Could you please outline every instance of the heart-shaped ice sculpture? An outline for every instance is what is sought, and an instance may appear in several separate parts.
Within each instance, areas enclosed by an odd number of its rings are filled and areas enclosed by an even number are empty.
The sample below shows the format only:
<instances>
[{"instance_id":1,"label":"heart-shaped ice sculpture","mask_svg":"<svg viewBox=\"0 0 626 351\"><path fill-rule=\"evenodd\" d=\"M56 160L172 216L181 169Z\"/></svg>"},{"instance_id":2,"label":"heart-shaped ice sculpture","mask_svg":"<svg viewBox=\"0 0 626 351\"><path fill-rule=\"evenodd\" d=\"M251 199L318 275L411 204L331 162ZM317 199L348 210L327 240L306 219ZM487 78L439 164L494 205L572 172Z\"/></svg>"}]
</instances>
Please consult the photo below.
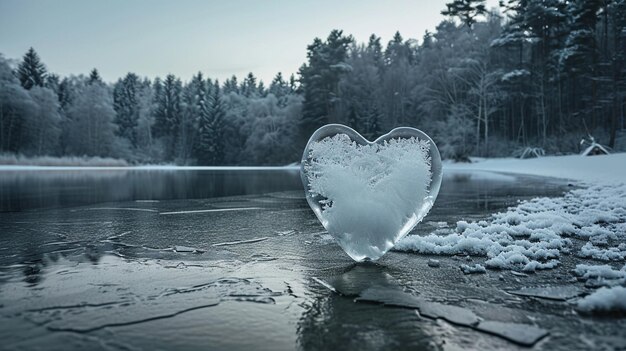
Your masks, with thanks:
<instances>
[{"instance_id":1,"label":"heart-shaped ice sculpture","mask_svg":"<svg viewBox=\"0 0 626 351\"><path fill-rule=\"evenodd\" d=\"M404 127L395 129L371 142L349 127L337 124L330 124L320 128L311 137L305 149L301 164L301 176L305 189L307 201L324 227L336 240L346 253L356 261L377 260L389 250L424 218L432 207L438 194L442 178L442 167L439 151L431 138L418 129Z\"/></svg>"}]
</instances>

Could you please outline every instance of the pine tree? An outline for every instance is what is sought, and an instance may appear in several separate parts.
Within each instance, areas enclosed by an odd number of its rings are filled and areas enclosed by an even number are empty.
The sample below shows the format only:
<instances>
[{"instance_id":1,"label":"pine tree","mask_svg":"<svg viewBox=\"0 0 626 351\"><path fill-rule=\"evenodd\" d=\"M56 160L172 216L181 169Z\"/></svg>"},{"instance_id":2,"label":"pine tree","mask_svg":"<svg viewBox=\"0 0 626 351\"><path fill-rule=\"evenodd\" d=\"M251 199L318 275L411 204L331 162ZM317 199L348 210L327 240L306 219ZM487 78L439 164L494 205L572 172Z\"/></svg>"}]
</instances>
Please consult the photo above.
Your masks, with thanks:
<instances>
[{"instance_id":1,"label":"pine tree","mask_svg":"<svg viewBox=\"0 0 626 351\"><path fill-rule=\"evenodd\" d=\"M287 82L284 80L281 72L279 72L272 81L268 90L268 93L273 94L278 100L278 105L282 107L286 106L288 100L287 96L294 93Z\"/></svg>"},{"instance_id":2,"label":"pine tree","mask_svg":"<svg viewBox=\"0 0 626 351\"><path fill-rule=\"evenodd\" d=\"M93 68L89 75L88 82L88 84L103 84L103 82L97 69L95 68Z\"/></svg>"},{"instance_id":3,"label":"pine tree","mask_svg":"<svg viewBox=\"0 0 626 351\"><path fill-rule=\"evenodd\" d=\"M608 27L605 33L607 37L612 37L612 41L611 50L607 50L606 60L610 60L612 74L610 88L610 94L612 107L611 109L610 134L608 146L614 148L616 143L617 132L621 115L623 115L623 102L626 95L626 56L626 0L615 0L610 2L609 6L605 6L604 20L611 29L609 34ZM621 128L624 129L624 116L621 119ZM609 46L609 39L604 45Z\"/></svg>"},{"instance_id":4,"label":"pine tree","mask_svg":"<svg viewBox=\"0 0 626 351\"><path fill-rule=\"evenodd\" d=\"M216 80L212 89L212 93L209 100L210 108L207 114L203 114L200 119L198 125L198 139L194 150L198 163L202 165L223 165L224 161L224 117L225 113L220 91L219 82Z\"/></svg>"},{"instance_id":5,"label":"pine tree","mask_svg":"<svg viewBox=\"0 0 626 351\"><path fill-rule=\"evenodd\" d=\"M564 50L562 51L561 59L564 65L570 70L577 73L590 74L593 69L593 65L596 61L597 57L595 36L595 32L597 20L597 13L601 6L601 0L576 0L569 3L569 10L572 17L572 21Z\"/></svg>"},{"instance_id":6,"label":"pine tree","mask_svg":"<svg viewBox=\"0 0 626 351\"><path fill-rule=\"evenodd\" d=\"M224 82L224 86L223 90L224 94L234 93L239 94L239 87L238 83L237 78L234 74L230 79L228 79Z\"/></svg>"},{"instance_id":7,"label":"pine tree","mask_svg":"<svg viewBox=\"0 0 626 351\"><path fill-rule=\"evenodd\" d=\"M483 15L486 13L485 0L454 0L451 2L446 4L447 9L440 12L443 16L458 17L463 24L469 28L471 28L476 21L476 19L479 15Z\"/></svg>"},{"instance_id":8,"label":"pine tree","mask_svg":"<svg viewBox=\"0 0 626 351\"><path fill-rule=\"evenodd\" d=\"M278 72L277 74L272 81L269 88L269 93L270 93L274 95L278 98L279 98L287 94L288 88L287 84L284 80L281 72Z\"/></svg>"},{"instance_id":9,"label":"pine tree","mask_svg":"<svg viewBox=\"0 0 626 351\"><path fill-rule=\"evenodd\" d=\"M289 80L289 87L291 91L291 93L296 93L299 91L299 87L298 85L294 74L291 74Z\"/></svg>"},{"instance_id":10,"label":"pine tree","mask_svg":"<svg viewBox=\"0 0 626 351\"><path fill-rule=\"evenodd\" d=\"M139 77L133 73L129 73L115 84L113 92L114 108L116 113L115 122L118 127L116 134L128 140L134 148L137 146L137 128L140 110L139 92L141 88L141 83ZM89 82L99 82L99 76L95 68L90 77Z\"/></svg>"},{"instance_id":11,"label":"pine tree","mask_svg":"<svg viewBox=\"0 0 626 351\"><path fill-rule=\"evenodd\" d=\"M44 85L45 87L50 89L54 91L54 92L58 94L59 85L60 83L60 79L59 75L55 74L48 74Z\"/></svg>"},{"instance_id":12,"label":"pine tree","mask_svg":"<svg viewBox=\"0 0 626 351\"><path fill-rule=\"evenodd\" d=\"M262 80L258 82L257 89L257 95L260 97L266 97L267 95L267 90L263 81Z\"/></svg>"},{"instance_id":13,"label":"pine tree","mask_svg":"<svg viewBox=\"0 0 626 351\"><path fill-rule=\"evenodd\" d=\"M247 97L254 97L259 95L258 92L257 80L253 73L251 71L246 77L242 83L240 88L241 94Z\"/></svg>"},{"instance_id":14,"label":"pine tree","mask_svg":"<svg viewBox=\"0 0 626 351\"><path fill-rule=\"evenodd\" d=\"M393 37L388 43L384 53L385 61L386 65L392 65L401 61L408 58L408 53L402 35L397 30Z\"/></svg>"},{"instance_id":15,"label":"pine tree","mask_svg":"<svg viewBox=\"0 0 626 351\"><path fill-rule=\"evenodd\" d=\"M344 36L342 31L333 29L325 42L318 38L314 39L313 43L307 47L307 53L308 63L300 68L300 81L304 96L302 119L299 126L300 132L300 141L304 144L314 130L331 121L336 121L340 118L338 109L339 81L341 76L350 71L350 67L346 63L349 45L354 41L351 36Z\"/></svg>"},{"instance_id":16,"label":"pine tree","mask_svg":"<svg viewBox=\"0 0 626 351\"><path fill-rule=\"evenodd\" d=\"M180 136L178 156L183 162L187 161L188 157L195 153L195 145L197 141L198 133L198 126L201 119L208 114L209 110L208 104L207 85L212 83L205 80L201 72L198 72L184 89L183 95L184 105L184 111L180 129Z\"/></svg>"},{"instance_id":17,"label":"pine tree","mask_svg":"<svg viewBox=\"0 0 626 351\"><path fill-rule=\"evenodd\" d=\"M61 80L59 84L57 93L61 110L66 110L67 106L71 103L72 97L72 87L69 79L66 77Z\"/></svg>"},{"instance_id":18,"label":"pine tree","mask_svg":"<svg viewBox=\"0 0 626 351\"><path fill-rule=\"evenodd\" d=\"M60 95L60 87L61 81L60 77L56 74L48 74L46 78L45 87L51 90L55 93L55 95L57 98L58 105L58 110L61 111L62 107L60 103L61 100L59 99Z\"/></svg>"},{"instance_id":19,"label":"pine tree","mask_svg":"<svg viewBox=\"0 0 626 351\"><path fill-rule=\"evenodd\" d=\"M369 38L367 46L367 51L369 55L373 58L374 63L377 67L382 68L384 63L383 51L381 43L381 38L373 34ZM396 33L399 35L399 32Z\"/></svg>"},{"instance_id":20,"label":"pine tree","mask_svg":"<svg viewBox=\"0 0 626 351\"><path fill-rule=\"evenodd\" d=\"M169 74L162 83L160 80L155 81L155 109L154 113L155 121L153 128L154 136L164 138L165 150L165 159L172 161L175 159L181 119L181 102L182 82L172 74Z\"/></svg>"},{"instance_id":21,"label":"pine tree","mask_svg":"<svg viewBox=\"0 0 626 351\"><path fill-rule=\"evenodd\" d=\"M23 57L23 59L19 65L17 70L17 74L21 84L26 89L30 89L34 86L44 86L47 71L39 56L32 47L31 47Z\"/></svg>"}]
</instances>

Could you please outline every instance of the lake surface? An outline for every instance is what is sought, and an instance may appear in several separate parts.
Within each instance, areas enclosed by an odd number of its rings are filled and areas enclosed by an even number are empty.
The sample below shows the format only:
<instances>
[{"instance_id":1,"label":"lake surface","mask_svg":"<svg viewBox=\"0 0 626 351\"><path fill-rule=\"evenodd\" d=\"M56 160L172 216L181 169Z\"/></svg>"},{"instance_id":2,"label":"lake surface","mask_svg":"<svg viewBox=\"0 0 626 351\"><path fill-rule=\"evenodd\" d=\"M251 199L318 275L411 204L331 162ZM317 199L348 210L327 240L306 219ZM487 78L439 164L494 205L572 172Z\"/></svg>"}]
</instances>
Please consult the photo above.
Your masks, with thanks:
<instances>
[{"instance_id":1,"label":"lake surface","mask_svg":"<svg viewBox=\"0 0 626 351\"><path fill-rule=\"evenodd\" d=\"M529 285L562 283L571 266L565 258L561 268L524 278L508 272L466 276L458 269L465 257L439 257L441 268L427 267L428 256L391 251L376 264L354 264L319 224L304 198L298 170L131 170L69 171L0 171L0 348L20 350L137 349L287 350L296 349L514 349L534 345L540 349L574 349L580 346L580 339L593 340L594 345L616 345L623 321L595 321L592 325L572 314L567 302L541 301L507 294L506 290ZM446 173L436 205L413 234L426 234L445 224L453 226L458 220L477 220L516 204L518 200L541 196L560 196L568 188L563 182L551 179L475 172L471 173ZM516 325L535 325L550 333L539 342L507 338ZM497 323L500 330L486 332L466 315Z\"/></svg>"}]
</instances>

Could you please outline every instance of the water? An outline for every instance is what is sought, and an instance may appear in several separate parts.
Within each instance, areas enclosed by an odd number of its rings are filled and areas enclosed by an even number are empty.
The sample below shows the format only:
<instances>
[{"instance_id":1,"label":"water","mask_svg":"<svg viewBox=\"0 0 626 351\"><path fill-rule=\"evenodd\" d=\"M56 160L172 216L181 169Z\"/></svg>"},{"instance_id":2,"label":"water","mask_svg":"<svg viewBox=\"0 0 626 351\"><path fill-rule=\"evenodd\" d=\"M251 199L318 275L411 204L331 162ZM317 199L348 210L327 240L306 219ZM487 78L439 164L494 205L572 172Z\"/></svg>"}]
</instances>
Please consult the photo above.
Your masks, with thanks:
<instances>
[{"instance_id":1,"label":"water","mask_svg":"<svg viewBox=\"0 0 626 351\"><path fill-rule=\"evenodd\" d=\"M598 322L590 326L571 315L567 302L541 302L505 292L525 286L557 282L571 268L566 261L562 268L523 279L508 273L491 272L475 276L463 276L458 267L466 258L438 257L440 268L427 267L429 257L391 251L375 265L355 265L324 230L305 201L297 171L277 170L218 171L214 170L144 171L0 172L0 338L5 349L269 349L392 349L403 348L440 349L446 347L491 349L514 348L521 344L481 331L451 315L449 311L505 323L536 324L553 334L534 347L544 349L576 348L579 344L565 336L580 334L598 344L620 342L608 337L619 335L625 326L620 321ZM437 202L423 223L414 230L418 234L429 233L444 222L452 226L456 221L478 219L515 204L517 200L540 196L560 196L568 187L556 180L485 173L452 173L445 176ZM355 302L355 298L374 288L377 294L373 302ZM413 305L413 296L419 296L420 317ZM384 306L394 299L398 307Z\"/></svg>"}]
</instances>

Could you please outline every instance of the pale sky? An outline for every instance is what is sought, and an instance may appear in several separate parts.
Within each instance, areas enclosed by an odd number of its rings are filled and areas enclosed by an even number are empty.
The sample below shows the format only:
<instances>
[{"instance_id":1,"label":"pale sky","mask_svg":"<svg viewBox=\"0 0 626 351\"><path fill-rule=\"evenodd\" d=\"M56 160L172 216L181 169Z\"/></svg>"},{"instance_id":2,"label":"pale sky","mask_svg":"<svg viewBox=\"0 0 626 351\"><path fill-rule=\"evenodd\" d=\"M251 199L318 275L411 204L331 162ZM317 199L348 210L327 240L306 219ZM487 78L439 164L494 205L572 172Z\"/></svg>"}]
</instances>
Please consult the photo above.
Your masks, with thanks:
<instances>
[{"instance_id":1,"label":"pale sky","mask_svg":"<svg viewBox=\"0 0 626 351\"><path fill-rule=\"evenodd\" d=\"M351 34L360 42L366 41L371 33L379 35L385 45L397 30L406 38L421 39L426 29L432 31L443 18L440 12L450 0L244 0L182 0L174 1L152 0L0 0L0 53L7 58L20 58L31 46L35 48L50 71L63 75L87 73L94 67L98 69L105 81L113 81L129 72L152 78L172 73L186 81L199 70L209 77L222 80L234 74L241 78L250 71L268 83L279 70L286 76L295 73L306 58L306 47L316 37L326 38L331 29L343 29L345 34ZM497 0L487 0L488 7L497 6Z\"/></svg>"}]
</instances>

